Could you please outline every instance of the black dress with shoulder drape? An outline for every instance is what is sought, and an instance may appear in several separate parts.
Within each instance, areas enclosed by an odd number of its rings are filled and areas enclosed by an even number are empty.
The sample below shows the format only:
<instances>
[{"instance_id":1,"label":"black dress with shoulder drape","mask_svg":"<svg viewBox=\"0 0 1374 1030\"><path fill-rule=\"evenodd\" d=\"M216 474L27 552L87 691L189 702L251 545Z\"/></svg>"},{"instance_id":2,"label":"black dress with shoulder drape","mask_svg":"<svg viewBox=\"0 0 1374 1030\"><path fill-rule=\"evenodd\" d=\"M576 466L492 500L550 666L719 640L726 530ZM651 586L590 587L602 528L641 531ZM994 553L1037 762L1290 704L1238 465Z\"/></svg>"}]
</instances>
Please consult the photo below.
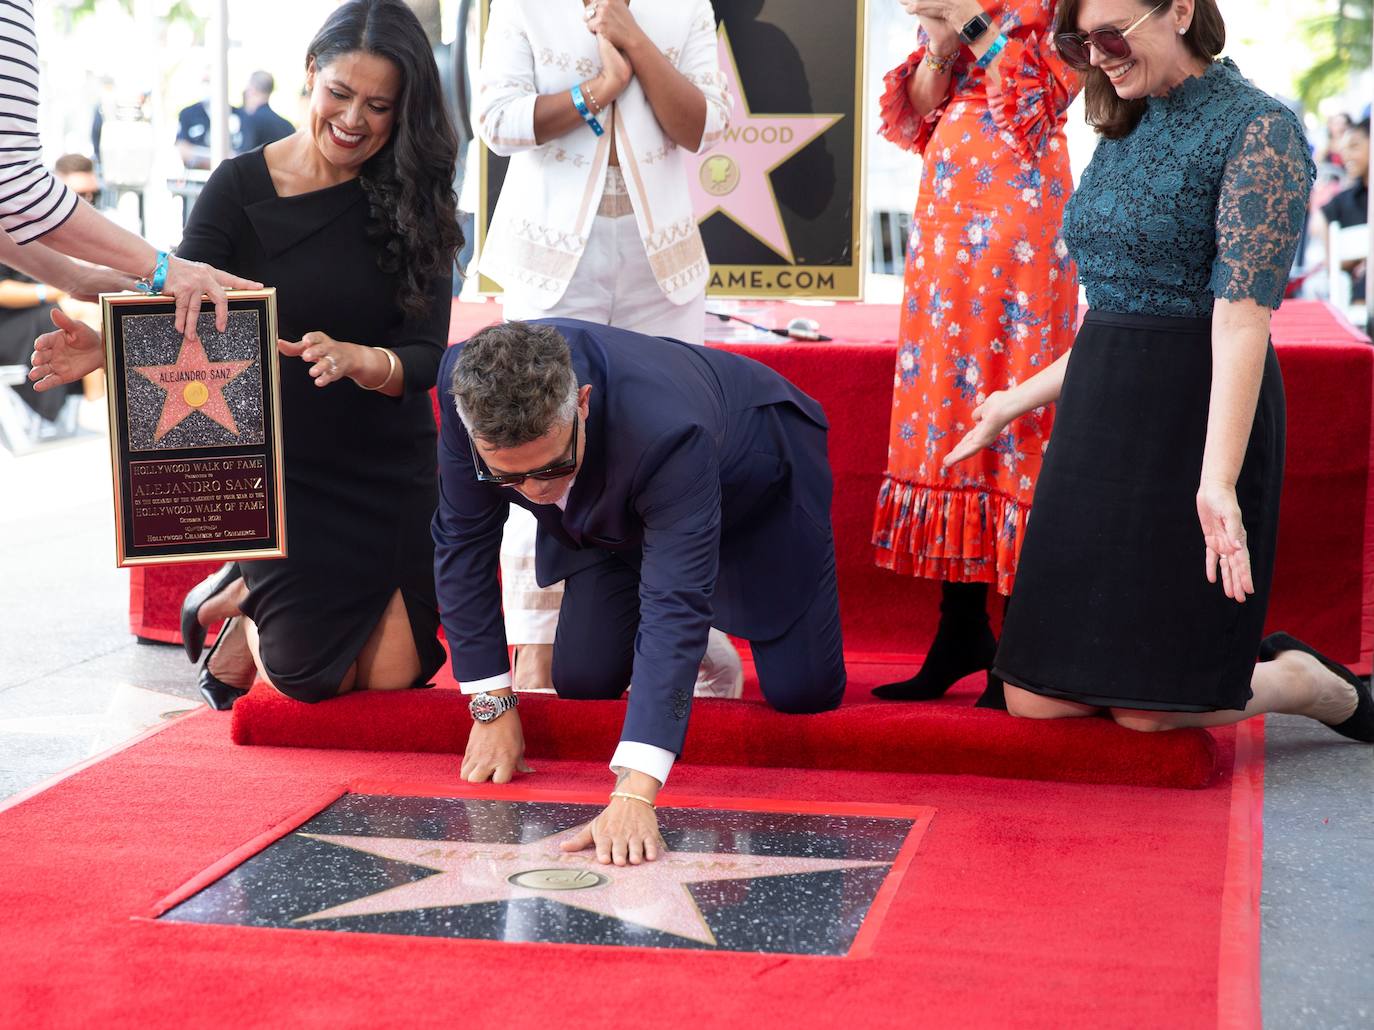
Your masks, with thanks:
<instances>
[{"instance_id":1,"label":"black dress with shoulder drape","mask_svg":"<svg viewBox=\"0 0 1374 1030\"><path fill-rule=\"evenodd\" d=\"M430 394L446 344L451 305L451 277L433 283L431 302L423 318L405 319L397 305L398 279L379 270L377 246L368 238L368 200L358 180L295 196L278 196L261 149L223 162L209 179L193 211L177 253L277 288L279 336L293 341L314 330L338 340L392 349L404 370L405 393L400 399L365 390L348 379L317 388L303 359L280 358L287 517L287 559L242 563L249 594L243 610L258 626L264 668L278 690L304 701L332 698L397 590L404 599L425 681L442 665L429 522L437 501L435 430Z\"/></svg>"}]
</instances>

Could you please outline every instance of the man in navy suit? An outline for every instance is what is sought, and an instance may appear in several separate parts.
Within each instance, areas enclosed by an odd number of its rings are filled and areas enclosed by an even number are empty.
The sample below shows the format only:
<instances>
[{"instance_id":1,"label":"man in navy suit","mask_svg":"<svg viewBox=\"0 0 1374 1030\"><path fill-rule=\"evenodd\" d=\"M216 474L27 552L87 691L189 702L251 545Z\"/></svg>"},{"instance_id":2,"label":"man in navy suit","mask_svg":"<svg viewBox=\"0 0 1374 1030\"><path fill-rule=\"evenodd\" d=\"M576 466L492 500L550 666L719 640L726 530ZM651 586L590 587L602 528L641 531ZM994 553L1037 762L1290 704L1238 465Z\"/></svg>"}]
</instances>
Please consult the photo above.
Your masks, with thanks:
<instances>
[{"instance_id":1,"label":"man in navy suit","mask_svg":"<svg viewBox=\"0 0 1374 1030\"><path fill-rule=\"evenodd\" d=\"M616 699L633 683L621 740L611 764L618 777L608 808L563 847L575 851L594 844L600 861L637 864L662 852L652 803L683 744L697 671L712 625L751 641L762 691L773 707L791 713L823 712L839 705L845 684L830 507L832 482L826 454L827 421L818 404L769 368L736 355L571 319L551 319L494 325L448 351L441 365L440 502L434 521L437 589L456 679L470 695L474 722L461 769L465 780L504 782L525 768L500 604L497 557L510 502L528 508L539 522L535 571L540 585L566 580L553 656L553 683L561 698Z\"/></svg>"}]
</instances>

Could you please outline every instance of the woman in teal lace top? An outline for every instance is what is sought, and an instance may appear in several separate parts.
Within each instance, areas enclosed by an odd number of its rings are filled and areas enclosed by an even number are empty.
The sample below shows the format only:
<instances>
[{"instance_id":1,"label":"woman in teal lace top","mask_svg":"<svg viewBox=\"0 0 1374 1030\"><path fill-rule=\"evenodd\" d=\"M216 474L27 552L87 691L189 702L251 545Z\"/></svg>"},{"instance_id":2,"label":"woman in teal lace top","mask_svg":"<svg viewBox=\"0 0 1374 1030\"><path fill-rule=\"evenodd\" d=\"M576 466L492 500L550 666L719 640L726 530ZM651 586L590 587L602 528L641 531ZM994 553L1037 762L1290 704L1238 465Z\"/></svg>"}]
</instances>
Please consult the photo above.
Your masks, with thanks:
<instances>
[{"instance_id":1,"label":"woman in teal lace top","mask_svg":"<svg viewBox=\"0 0 1374 1030\"><path fill-rule=\"evenodd\" d=\"M1221 53L1226 31L1214 0L1064 0L1057 11L1056 43L1067 62L1083 68L1089 121L1103 137L1066 210L1064 233L1091 310L1069 354L1013 389L991 395L976 413L979 423L944 459L949 465L994 443L1013 418L1056 401L1056 417L994 669L1005 681L1008 710L1022 717L1057 718L1109 712L1120 724L1144 730L1224 724L1269 711L1309 715L1356 739L1374 743L1374 705L1368 688L1348 670L1283 633L1261 639L1273 568L1284 455L1284 397L1279 368L1268 338L1271 310L1279 306L1304 220L1314 171L1301 125L1281 104L1249 83Z\"/></svg>"}]
</instances>

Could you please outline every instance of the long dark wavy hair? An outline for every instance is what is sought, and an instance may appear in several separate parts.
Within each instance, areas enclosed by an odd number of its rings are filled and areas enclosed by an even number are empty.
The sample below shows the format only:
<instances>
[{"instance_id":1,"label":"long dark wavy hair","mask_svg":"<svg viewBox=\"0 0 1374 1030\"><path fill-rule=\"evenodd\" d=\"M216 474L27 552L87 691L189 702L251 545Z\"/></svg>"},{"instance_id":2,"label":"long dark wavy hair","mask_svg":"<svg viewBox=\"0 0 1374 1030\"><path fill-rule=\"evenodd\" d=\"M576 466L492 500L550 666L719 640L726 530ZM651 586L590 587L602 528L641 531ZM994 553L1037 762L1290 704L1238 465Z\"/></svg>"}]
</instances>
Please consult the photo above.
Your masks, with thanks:
<instances>
[{"instance_id":1,"label":"long dark wavy hair","mask_svg":"<svg viewBox=\"0 0 1374 1030\"><path fill-rule=\"evenodd\" d=\"M1092 67L1080 71L1084 82L1084 94L1087 122L1104 137L1118 139L1129 135L1139 123L1147 107L1146 98L1126 99L1119 97L1107 76L1100 68ZM1224 21L1215 0L1195 0L1194 15L1187 31L1182 37L1191 54L1210 64L1224 49L1226 33ZM1076 33L1080 0L1060 0L1051 33ZM1158 0L1137 0L1143 12L1155 6ZM1155 16L1163 15L1170 8L1166 5Z\"/></svg>"},{"instance_id":2,"label":"long dark wavy hair","mask_svg":"<svg viewBox=\"0 0 1374 1030\"><path fill-rule=\"evenodd\" d=\"M362 166L359 179L369 202L369 237L379 248L378 265L383 272L400 277L397 304L406 317L421 317L428 311L434 279L450 274L455 254L463 243L453 190L458 144L444 99L432 48L415 14L400 0L349 0L332 13L308 47L307 62L320 69L344 54L363 52L389 60L398 70L402 81L390 140Z\"/></svg>"}]
</instances>

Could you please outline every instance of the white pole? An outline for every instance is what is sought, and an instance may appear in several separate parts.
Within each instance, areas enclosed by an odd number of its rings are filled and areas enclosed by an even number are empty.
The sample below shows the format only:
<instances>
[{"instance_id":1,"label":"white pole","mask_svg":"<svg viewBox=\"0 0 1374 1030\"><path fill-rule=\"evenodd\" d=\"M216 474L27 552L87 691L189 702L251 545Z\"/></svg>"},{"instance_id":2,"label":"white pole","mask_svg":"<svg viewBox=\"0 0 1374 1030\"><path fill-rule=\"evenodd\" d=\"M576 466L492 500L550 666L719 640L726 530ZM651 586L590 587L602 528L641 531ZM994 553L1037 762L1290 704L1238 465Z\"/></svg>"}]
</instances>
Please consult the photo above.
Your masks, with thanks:
<instances>
[{"instance_id":1,"label":"white pole","mask_svg":"<svg viewBox=\"0 0 1374 1030\"><path fill-rule=\"evenodd\" d=\"M228 0L215 0L207 33L207 42L212 62L210 119L211 123L210 148L210 162L212 169L230 155L229 140L229 113L227 69L228 57Z\"/></svg>"}]
</instances>

